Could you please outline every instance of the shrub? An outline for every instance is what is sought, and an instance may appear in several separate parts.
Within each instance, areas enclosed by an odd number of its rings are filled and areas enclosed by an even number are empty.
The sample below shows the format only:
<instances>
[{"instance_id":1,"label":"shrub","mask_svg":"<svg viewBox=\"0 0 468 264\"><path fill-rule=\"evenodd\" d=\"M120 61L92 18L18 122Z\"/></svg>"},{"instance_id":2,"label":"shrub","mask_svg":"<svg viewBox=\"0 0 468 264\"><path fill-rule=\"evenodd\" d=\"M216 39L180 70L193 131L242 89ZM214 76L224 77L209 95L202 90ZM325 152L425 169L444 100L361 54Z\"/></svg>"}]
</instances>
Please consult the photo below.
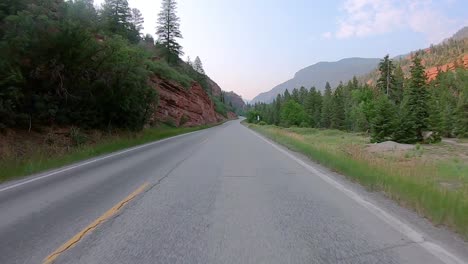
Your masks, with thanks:
<instances>
[{"instance_id":1,"label":"shrub","mask_svg":"<svg viewBox=\"0 0 468 264\"><path fill-rule=\"evenodd\" d=\"M2 126L13 127L26 127L30 125L71 124L80 124L80 126L97 128L114 127L136 130L141 129L148 119L150 110L155 105L156 93L147 83L149 72L146 67L147 58L143 50L129 44L128 41L119 36L115 36L98 41L93 33L81 23L70 18L64 12L63 17L51 13L49 8L36 8L32 5L25 11L5 18L4 36L0 42L0 55L3 59L0 63L0 114Z\"/></svg>"},{"instance_id":2,"label":"shrub","mask_svg":"<svg viewBox=\"0 0 468 264\"><path fill-rule=\"evenodd\" d=\"M70 130L70 134L69 135L73 146L80 146L86 143L87 139L87 137L85 134L81 133L80 128L74 127L73 126Z\"/></svg>"},{"instance_id":3,"label":"shrub","mask_svg":"<svg viewBox=\"0 0 468 264\"><path fill-rule=\"evenodd\" d=\"M267 123L263 121L258 122L258 126L259 125L263 126L268 124Z\"/></svg>"},{"instance_id":4,"label":"shrub","mask_svg":"<svg viewBox=\"0 0 468 264\"><path fill-rule=\"evenodd\" d=\"M307 115L303 107L298 103L292 100L289 100L289 101L285 103L281 110L281 122L283 122L285 126L298 126L302 123L304 122L305 123L307 119Z\"/></svg>"},{"instance_id":5,"label":"shrub","mask_svg":"<svg viewBox=\"0 0 468 264\"><path fill-rule=\"evenodd\" d=\"M195 81L187 75L183 74L178 71L173 67L172 67L166 62L162 60L157 60L159 61L149 61L147 62L147 66L149 70L150 71L161 78L174 81L182 85L183 86L187 89L191 87L191 84Z\"/></svg>"}]
</instances>

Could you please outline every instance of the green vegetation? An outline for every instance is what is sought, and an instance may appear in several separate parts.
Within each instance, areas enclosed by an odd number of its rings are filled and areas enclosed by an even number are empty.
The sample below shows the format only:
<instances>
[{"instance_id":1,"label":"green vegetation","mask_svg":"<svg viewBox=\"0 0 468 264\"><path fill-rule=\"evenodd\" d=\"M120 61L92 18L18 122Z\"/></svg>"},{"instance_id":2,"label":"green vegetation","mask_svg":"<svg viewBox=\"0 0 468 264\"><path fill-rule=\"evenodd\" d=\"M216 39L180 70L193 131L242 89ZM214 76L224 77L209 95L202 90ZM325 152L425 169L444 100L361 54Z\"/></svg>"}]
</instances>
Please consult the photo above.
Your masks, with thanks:
<instances>
[{"instance_id":1,"label":"green vegetation","mask_svg":"<svg viewBox=\"0 0 468 264\"><path fill-rule=\"evenodd\" d=\"M70 132L71 143L70 150L60 154L49 148L45 145L36 145L31 151L20 156L0 157L0 166L2 170L0 174L0 182L19 177L24 176L59 167L90 158L124 149L135 146L173 136L212 127L213 126L203 126L184 128L186 127L177 128L166 126L161 127L145 129L139 132L123 132L102 137L95 143L91 143L90 135L81 132L80 129L72 128Z\"/></svg>"},{"instance_id":2,"label":"green vegetation","mask_svg":"<svg viewBox=\"0 0 468 264\"><path fill-rule=\"evenodd\" d=\"M340 83L334 91L327 82L323 95L313 86L309 91L303 87L293 89L291 94L287 89L283 95L278 95L271 104L259 103L248 107L251 114L247 113L247 121L253 123L260 121L285 127L294 126L334 129L352 132L362 132L370 134L373 142L379 142L391 140L404 143L435 143L441 141L441 136L452 137L466 137L468 133L468 70L460 66L455 71L441 72L436 79L428 83L420 58L415 56L410 70L411 76L405 79L400 66L394 66L392 61L387 55L380 63L380 77L376 86L361 84L354 78L346 84Z\"/></svg>"},{"instance_id":3,"label":"green vegetation","mask_svg":"<svg viewBox=\"0 0 468 264\"><path fill-rule=\"evenodd\" d=\"M463 57L468 49L468 39L462 31L467 29L462 29L451 38L437 45L431 45L429 49L420 50L407 55L394 58L398 72L398 68L402 69L401 76L409 76L409 69L412 64L410 57L419 56L427 68L438 67L445 64L454 63L456 68L463 65ZM369 80L376 81L381 77L380 72L377 70L359 78L362 81L366 82ZM397 82L394 84L398 84L398 78L394 78Z\"/></svg>"},{"instance_id":4,"label":"green vegetation","mask_svg":"<svg viewBox=\"0 0 468 264\"><path fill-rule=\"evenodd\" d=\"M72 1L56 0L21 0L19 1L8 1L0 5L0 131L9 128L33 130L51 126L78 126L83 128L107 130L114 129L141 130L146 123L157 104L157 93L148 80L153 75L179 83L188 89L197 81L211 95L211 88L207 81L207 75L198 72L190 65L185 64L179 57L182 53L182 47L175 41L182 36L179 29L179 19L176 15L176 1L163 1L157 31L160 42L155 44L151 34L143 37L141 33L143 18L139 9L130 9L127 0L108 0L96 11L92 0L76 0Z\"/></svg>"},{"instance_id":5,"label":"green vegetation","mask_svg":"<svg viewBox=\"0 0 468 264\"><path fill-rule=\"evenodd\" d=\"M136 130L141 129L149 116L150 109L155 105L156 93L146 82L150 73L146 66L147 56L144 51L133 44L139 40L139 34L129 22L129 7L124 0L115 1L107 0L100 15L88 1L65 2L52 0L25 1L15 9L7 8L4 17L0 22L2 31L0 33L0 81L0 127L33 128L37 126L55 124L64 125L79 124L84 127L99 128L115 127Z\"/></svg>"},{"instance_id":6,"label":"green vegetation","mask_svg":"<svg viewBox=\"0 0 468 264\"><path fill-rule=\"evenodd\" d=\"M321 130L313 128L285 128L269 125L260 125L248 124L249 127L295 151L300 152L326 166L347 176L351 179L357 181L373 191L379 191L403 205L412 208L438 225L443 224L458 232L468 239L468 183L468 160L455 158L467 149L458 149L452 146L440 144L423 147L419 144L415 149L406 151L392 150L370 150L373 146L367 147L368 138L356 133L349 133L336 130Z\"/></svg>"}]
</instances>

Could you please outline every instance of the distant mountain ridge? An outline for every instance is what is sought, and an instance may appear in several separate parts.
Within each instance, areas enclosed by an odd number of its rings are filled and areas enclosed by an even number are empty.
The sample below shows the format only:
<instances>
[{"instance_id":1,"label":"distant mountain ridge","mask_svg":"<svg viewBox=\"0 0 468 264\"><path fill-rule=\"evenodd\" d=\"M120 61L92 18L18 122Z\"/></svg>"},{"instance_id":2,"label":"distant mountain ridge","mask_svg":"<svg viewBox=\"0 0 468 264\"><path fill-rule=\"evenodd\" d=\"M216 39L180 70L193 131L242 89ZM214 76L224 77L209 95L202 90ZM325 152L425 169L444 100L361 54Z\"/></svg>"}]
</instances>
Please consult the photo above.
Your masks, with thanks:
<instances>
[{"instance_id":1,"label":"distant mountain ridge","mask_svg":"<svg viewBox=\"0 0 468 264\"><path fill-rule=\"evenodd\" d=\"M290 91L295 88L299 88L303 86L307 88L314 86L319 90L323 90L327 81L329 82L332 87L336 87L341 81L346 82L356 76L364 75L376 68L380 60L379 58L356 58L348 58L333 62L320 62L302 69L297 72L292 79L276 86L269 91L258 95L249 103L263 102L268 103L273 101L277 94L282 94L287 89Z\"/></svg>"}]
</instances>

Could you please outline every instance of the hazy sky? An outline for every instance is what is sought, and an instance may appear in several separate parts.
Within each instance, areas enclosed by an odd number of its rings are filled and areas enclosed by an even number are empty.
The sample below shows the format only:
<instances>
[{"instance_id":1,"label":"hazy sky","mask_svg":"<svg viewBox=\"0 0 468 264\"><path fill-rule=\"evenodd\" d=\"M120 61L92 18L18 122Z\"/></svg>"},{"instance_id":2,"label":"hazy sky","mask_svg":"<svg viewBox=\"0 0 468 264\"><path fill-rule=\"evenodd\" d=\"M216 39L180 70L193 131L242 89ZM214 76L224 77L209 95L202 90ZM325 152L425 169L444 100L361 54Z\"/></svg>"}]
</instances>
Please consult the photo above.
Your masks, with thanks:
<instances>
[{"instance_id":1,"label":"hazy sky","mask_svg":"<svg viewBox=\"0 0 468 264\"><path fill-rule=\"evenodd\" d=\"M188 55L193 59L198 55L202 60L206 73L225 90L234 91L247 99L251 99L259 93L269 90L276 85L289 79L300 69L320 61L333 61L348 57L382 57L388 53L393 56L402 54L437 43L449 36L468 23L468 1L464 0L330 0L324 1L302 0L182 0L178 2L178 14L181 19L181 29L184 39L180 40L186 54L184 60ZM144 32L154 35L157 15L160 10L160 0L128 0L131 7L135 7L141 10L145 19ZM105 0L95 0L96 5Z\"/></svg>"}]
</instances>

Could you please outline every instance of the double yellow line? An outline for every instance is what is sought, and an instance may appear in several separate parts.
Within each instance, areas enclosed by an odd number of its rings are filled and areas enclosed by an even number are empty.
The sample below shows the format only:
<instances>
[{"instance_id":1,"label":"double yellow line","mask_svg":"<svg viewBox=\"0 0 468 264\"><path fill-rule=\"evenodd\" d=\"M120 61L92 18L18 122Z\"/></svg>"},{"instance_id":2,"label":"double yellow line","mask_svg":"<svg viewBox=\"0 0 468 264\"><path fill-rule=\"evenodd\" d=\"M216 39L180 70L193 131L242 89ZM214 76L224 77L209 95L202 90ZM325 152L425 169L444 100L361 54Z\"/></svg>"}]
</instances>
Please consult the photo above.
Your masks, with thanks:
<instances>
[{"instance_id":1,"label":"double yellow line","mask_svg":"<svg viewBox=\"0 0 468 264\"><path fill-rule=\"evenodd\" d=\"M101 224L109 219L115 215L128 203L140 194L146 190L150 183L145 183L142 185L132 193L109 210L102 215L97 219L82 230L61 246L43 260L43 264L50 264L64 252L76 245L85 235L91 232L97 228Z\"/></svg>"}]
</instances>

